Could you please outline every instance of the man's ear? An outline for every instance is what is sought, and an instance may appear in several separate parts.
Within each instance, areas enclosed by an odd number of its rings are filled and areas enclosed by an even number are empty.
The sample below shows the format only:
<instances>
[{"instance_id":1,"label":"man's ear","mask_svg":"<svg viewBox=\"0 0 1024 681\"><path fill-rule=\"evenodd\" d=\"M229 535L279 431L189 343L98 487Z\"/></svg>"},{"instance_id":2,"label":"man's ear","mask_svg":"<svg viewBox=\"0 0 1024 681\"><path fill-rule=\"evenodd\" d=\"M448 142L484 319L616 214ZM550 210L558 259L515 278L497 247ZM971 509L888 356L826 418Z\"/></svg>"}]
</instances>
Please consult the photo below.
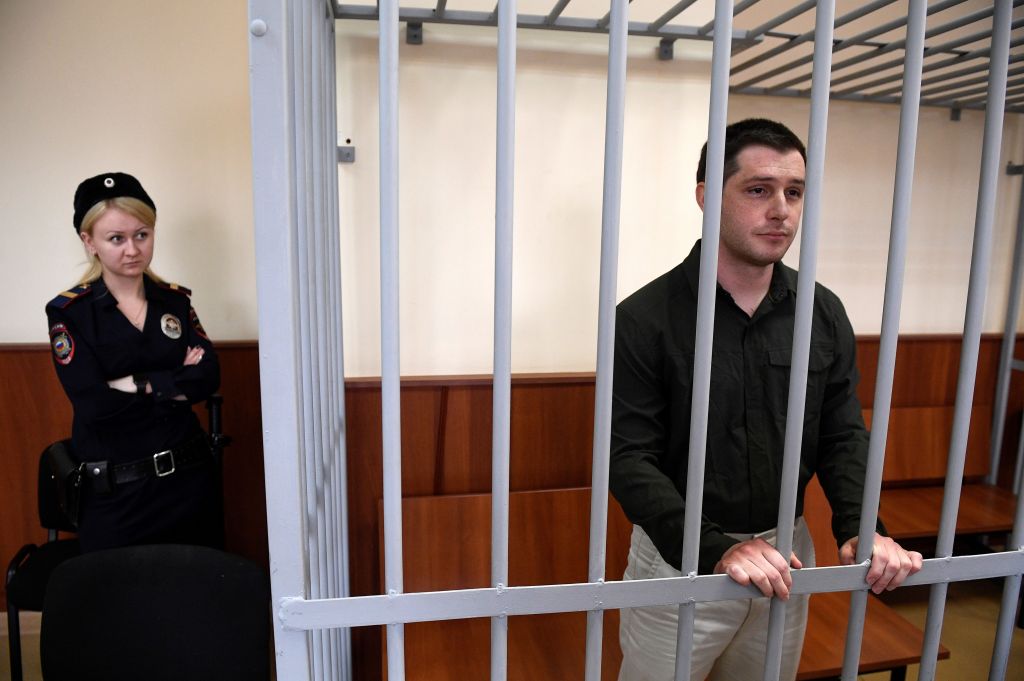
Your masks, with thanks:
<instances>
[{"instance_id":1,"label":"man's ear","mask_svg":"<svg viewBox=\"0 0 1024 681\"><path fill-rule=\"evenodd\" d=\"M699 182L696 186L695 193L696 201L702 212L704 208L705 190L705 182Z\"/></svg>"}]
</instances>

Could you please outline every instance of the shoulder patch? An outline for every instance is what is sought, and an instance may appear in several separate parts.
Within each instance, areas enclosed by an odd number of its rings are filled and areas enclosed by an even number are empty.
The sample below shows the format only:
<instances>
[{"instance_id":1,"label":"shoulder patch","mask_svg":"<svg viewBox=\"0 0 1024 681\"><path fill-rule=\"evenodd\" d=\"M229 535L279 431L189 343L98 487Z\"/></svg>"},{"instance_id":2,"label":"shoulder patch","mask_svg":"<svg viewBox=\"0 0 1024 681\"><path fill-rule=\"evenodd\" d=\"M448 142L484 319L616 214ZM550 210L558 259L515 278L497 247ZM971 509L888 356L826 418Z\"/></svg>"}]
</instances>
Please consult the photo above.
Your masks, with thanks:
<instances>
[{"instance_id":1,"label":"shoulder patch","mask_svg":"<svg viewBox=\"0 0 1024 681\"><path fill-rule=\"evenodd\" d=\"M51 327L49 333L51 345L55 361L62 365L66 365L70 364L73 358L75 349L75 344L70 332L64 323L57 323Z\"/></svg>"},{"instance_id":2,"label":"shoulder patch","mask_svg":"<svg viewBox=\"0 0 1024 681\"><path fill-rule=\"evenodd\" d=\"M91 284L82 284L59 294L47 304L47 307L66 308L73 302L83 297L92 291Z\"/></svg>"},{"instance_id":3,"label":"shoulder patch","mask_svg":"<svg viewBox=\"0 0 1024 681\"><path fill-rule=\"evenodd\" d=\"M189 298L192 292L191 289L172 282L162 282L157 284L160 288L182 294Z\"/></svg>"}]
</instances>

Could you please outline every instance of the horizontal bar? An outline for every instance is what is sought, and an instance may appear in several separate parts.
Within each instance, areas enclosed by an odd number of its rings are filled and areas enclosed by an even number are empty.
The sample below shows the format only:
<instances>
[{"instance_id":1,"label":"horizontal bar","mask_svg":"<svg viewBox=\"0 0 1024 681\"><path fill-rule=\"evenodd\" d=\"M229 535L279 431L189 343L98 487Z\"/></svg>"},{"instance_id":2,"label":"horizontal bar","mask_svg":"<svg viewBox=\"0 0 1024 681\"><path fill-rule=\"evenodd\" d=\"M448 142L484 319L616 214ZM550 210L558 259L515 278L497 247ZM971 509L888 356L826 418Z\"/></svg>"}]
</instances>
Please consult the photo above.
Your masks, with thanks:
<instances>
[{"instance_id":1,"label":"horizontal bar","mask_svg":"<svg viewBox=\"0 0 1024 681\"><path fill-rule=\"evenodd\" d=\"M765 96L764 95L807 99L809 94L807 90L797 90L793 89L773 91L769 94L766 88L760 87L740 88L733 87L729 91L734 94ZM879 96L849 92L843 93L832 92L829 99L857 102L867 102L891 104L900 104L900 96ZM977 102L963 104L951 99L921 99L921 106L944 108L955 108L973 110L985 110L986 104ZM1012 105L1008 104L1005 111L1015 113L1024 113L1024 109L1014 100Z\"/></svg>"},{"instance_id":2,"label":"horizontal bar","mask_svg":"<svg viewBox=\"0 0 1024 681\"><path fill-rule=\"evenodd\" d=\"M443 17L436 16L433 9L413 8L402 8L399 14L399 21L463 25L496 26L494 12L448 10ZM519 14L517 18L517 28L571 31L607 34L607 28L600 28L598 20L572 17L560 17L548 23L548 16ZM645 22L629 22L629 35L710 41L712 36L700 35L698 27L673 25L657 28ZM378 20L376 6L341 5L339 19ZM733 30L733 43L748 46L760 41L748 39L746 31Z\"/></svg>"},{"instance_id":3,"label":"horizontal bar","mask_svg":"<svg viewBox=\"0 0 1024 681\"><path fill-rule=\"evenodd\" d=\"M972 82L987 82L988 78L987 74L989 65L985 62L960 69L956 71L952 71L941 74L922 80L922 86L935 85L939 87L928 89L933 91L941 89L950 80L977 73L983 72L986 74L978 79L972 79ZM901 91L903 86L899 85L872 93L874 95L886 95ZM1009 64L1017 63L1024 60L1024 55L1011 55L1008 61Z\"/></svg>"},{"instance_id":4,"label":"horizontal bar","mask_svg":"<svg viewBox=\"0 0 1024 681\"><path fill-rule=\"evenodd\" d=\"M959 56L928 64L923 68L923 72L928 72L977 59L989 58L989 47L984 47ZM892 75L883 77L867 83L863 83L852 88L833 92L833 97L837 94L847 94L898 81L902 79L902 72ZM1024 37L1018 37L1011 41L1010 48L1024 44ZM842 79L837 79L835 82L852 80L853 74ZM859 72L861 77L875 71ZM878 70L888 68L888 65L879 65ZM932 55L926 52L925 59Z\"/></svg>"},{"instance_id":5,"label":"horizontal bar","mask_svg":"<svg viewBox=\"0 0 1024 681\"><path fill-rule=\"evenodd\" d=\"M315 630L324 628L370 626L472 618L577 612L687 603L764 598L754 586L741 586L726 575L703 575L658 579L497 588L488 588L321 599L284 598L279 601L278 617L285 629ZM905 579L904 586L995 578L1024 573L1024 549L1000 553L927 559L921 571ZM859 565L810 568L793 571L792 594L866 590L867 561Z\"/></svg>"},{"instance_id":6,"label":"horizontal bar","mask_svg":"<svg viewBox=\"0 0 1024 681\"><path fill-rule=\"evenodd\" d=\"M571 0L558 0L557 4L552 9L550 13L545 18L545 24L552 24L562 13Z\"/></svg>"},{"instance_id":7,"label":"horizontal bar","mask_svg":"<svg viewBox=\"0 0 1024 681\"><path fill-rule=\"evenodd\" d=\"M735 17L761 0L742 0L738 3L734 5L733 12L733 16ZM713 20L700 27L699 34L706 35L713 33L714 24L714 20Z\"/></svg>"},{"instance_id":8,"label":"horizontal bar","mask_svg":"<svg viewBox=\"0 0 1024 681\"><path fill-rule=\"evenodd\" d=\"M833 73L882 56L892 51L905 49L907 39L903 38L880 46L875 49L833 64L832 69ZM858 35L841 41L833 47L834 52L853 46L867 46L867 39L889 32L906 24L907 18L901 17L881 26L870 29ZM925 38L929 39L942 34L985 19L992 15L994 8L987 8L962 17L927 31ZM948 0L944 3L936 4L928 9L929 16L959 4L963 0ZM795 85L808 79L811 74L806 74L775 85L770 89L784 89ZM811 61L809 56L793 62L788 66L796 67ZM927 50L927 54L934 54L943 50L944 45ZM833 84L852 80L849 76L842 79L834 78ZM871 68L868 73L877 73L875 69ZM945 44L951 46L959 40ZM978 35L988 36L987 32ZM898 63L902 63L902 57Z\"/></svg>"},{"instance_id":9,"label":"horizontal bar","mask_svg":"<svg viewBox=\"0 0 1024 681\"><path fill-rule=\"evenodd\" d=\"M930 97L945 92L957 92L966 88L974 87L987 83L987 75L986 75L954 82L943 83L923 91L921 95ZM1024 74L1024 67L1018 67L1008 71L1008 76L1018 76ZM875 94L884 94L879 92L874 93Z\"/></svg>"},{"instance_id":10,"label":"horizontal bar","mask_svg":"<svg viewBox=\"0 0 1024 681\"><path fill-rule=\"evenodd\" d=\"M945 96L948 99L965 103L976 101L985 101L987 98L988 86L983 86L971 89L954 92ZM1016 92L1013 89L1024 84L1024 78L1019 77L1007 80L1007 98Z\"/></svg>"},{"instance_id":11,"label":"horizontal bar","mask_svg":"<svg viewBox=\"0 0 1024 681\"><path fill-rule=\"evenodd\" d=\"M651 27L655 29L659 29L681 13L683 11L696 2L696 0L680 0L670 9L651 23Z\"/></svg>"},{"instance_id":12,"label":"horizontal bar","mask_svg":"<svg viewBox=\"0 0 1024 681\"><path fill-rule=\"evenodd\" d=\"M757 56L746 62L732 67L732 75L784 52L800 44L813 40L814 34L813 30L804 33ZM834 29L860 18L896 1L894 0L876 0L835 20Z\"/></svg>"},{"instance_id":13,"label":"horizontal bar","mask_svg":"<svg viewBox=\"0 0 1024 681\"><path fill-rule=\"evenodd\" d=\"M769 31L783 24L793 18L802 14L816 6L818 0L805 0L804 2L777 16L750 31L751 35L760 37Z\"/></svg>"}]
</instances>

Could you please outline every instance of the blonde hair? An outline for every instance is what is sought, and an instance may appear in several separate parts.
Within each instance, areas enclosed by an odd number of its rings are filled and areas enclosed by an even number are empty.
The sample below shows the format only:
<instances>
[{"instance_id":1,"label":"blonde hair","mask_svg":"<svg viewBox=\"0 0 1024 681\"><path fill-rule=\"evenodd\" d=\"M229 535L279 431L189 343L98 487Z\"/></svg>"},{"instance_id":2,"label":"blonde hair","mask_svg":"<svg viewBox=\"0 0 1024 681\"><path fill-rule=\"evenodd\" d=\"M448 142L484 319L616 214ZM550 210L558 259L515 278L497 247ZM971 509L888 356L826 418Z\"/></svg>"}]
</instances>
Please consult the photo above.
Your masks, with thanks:
<instances>
[{"instance_id":1,"label":"blonde hair","mask_svg":"<svg viewBox=\"0 0 1024 681\"><path fill-rule=\"evenodd\" d=\"M111 209L118 209L132 216L150 228L155 230L156 213L149 205L137 199L129 197L118 197L98 202L88 210L82 220L80 232L92 236L94 225L103 214ZM97 256L89 255L87 250L89 261L88 268L75 285L89 284L99 278L102 274L102 266ZM144 273L157 282L164 281L148 267Z\"/></svg>"}]
</instances>

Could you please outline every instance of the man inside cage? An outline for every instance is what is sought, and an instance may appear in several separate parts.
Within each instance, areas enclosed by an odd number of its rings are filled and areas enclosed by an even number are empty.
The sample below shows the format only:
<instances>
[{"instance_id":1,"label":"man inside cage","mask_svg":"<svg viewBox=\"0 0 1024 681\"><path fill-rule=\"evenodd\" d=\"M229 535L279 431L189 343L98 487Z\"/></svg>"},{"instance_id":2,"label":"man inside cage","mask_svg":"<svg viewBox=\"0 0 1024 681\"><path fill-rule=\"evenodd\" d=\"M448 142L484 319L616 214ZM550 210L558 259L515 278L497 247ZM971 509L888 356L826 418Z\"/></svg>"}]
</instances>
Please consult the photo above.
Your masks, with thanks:
<instances>
[{"instance_id":1,"label":"man inside cage","mask_svg":"<svg viewBox=\"0 0 1024 681\"><path fill-rule=\"evenodd\" d=\"M698 574L724 573L742 585L752 584L765 595L788 600L780 679L795 679L806 624L808 596L790 595L792 569L814 566L814 547L802 516L805 485L817 474L833 512L832 526L843 564L854 563L869 439L856 393L855 336L842 304L834 293L817 283L815 289L793 552L787 558L775 549L796 304L797 272L780 262L797 235L804 197L806 152L802 141L783 124L763 119L748 119L729 125L726 134L709 409ZM680 576L701 244L699 240L682 263L625 299L617 308L611 455L611 490L634 525L625 580ZM770 598L697 604L690 680L760 679L764 667ZM662 681L674 678L678 607L670 606L622 610L620 637L624 657L619 681ZM922 557L886 537L880 522L866 579L875 594L896 587L922 567ZM697 168L696 201L704 210L707 144Z\"/></svg>"}]
</instances>

